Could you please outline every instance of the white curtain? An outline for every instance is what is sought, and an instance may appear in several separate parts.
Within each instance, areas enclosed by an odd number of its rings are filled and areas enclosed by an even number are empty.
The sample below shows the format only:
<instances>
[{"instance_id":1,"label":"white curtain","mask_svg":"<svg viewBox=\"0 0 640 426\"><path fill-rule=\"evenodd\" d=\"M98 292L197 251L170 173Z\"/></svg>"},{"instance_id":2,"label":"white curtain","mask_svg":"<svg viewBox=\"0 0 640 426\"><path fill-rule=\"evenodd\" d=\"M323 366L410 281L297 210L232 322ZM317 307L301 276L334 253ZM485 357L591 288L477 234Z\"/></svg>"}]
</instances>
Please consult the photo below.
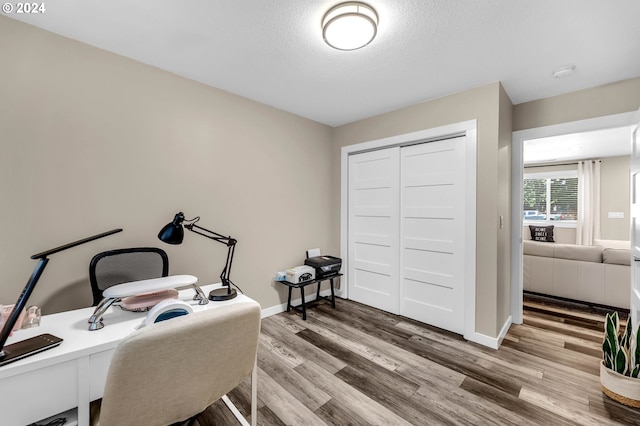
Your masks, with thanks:
<instances>
[{"instance_id":1,"label":"white curtain","mask_svg":"<svg viewBox=\"0 0 640 426\"><path fill-rule=\"evenodd\" d=\"M578 161L578 218L576 232L576 244L588 245L592 245L594 239L600 239L600 170L601 160Z\"/></svg>"}]
</instances>

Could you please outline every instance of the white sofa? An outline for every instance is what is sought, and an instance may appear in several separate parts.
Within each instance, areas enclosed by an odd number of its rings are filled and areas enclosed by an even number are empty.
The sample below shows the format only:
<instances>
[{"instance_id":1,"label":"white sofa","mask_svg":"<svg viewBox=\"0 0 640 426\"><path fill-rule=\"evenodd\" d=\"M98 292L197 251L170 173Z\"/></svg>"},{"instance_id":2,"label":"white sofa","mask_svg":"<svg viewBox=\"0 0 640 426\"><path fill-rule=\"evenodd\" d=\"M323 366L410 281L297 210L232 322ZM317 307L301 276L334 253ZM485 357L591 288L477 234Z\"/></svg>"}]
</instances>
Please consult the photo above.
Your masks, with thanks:
<instances>
[{"instance_id":1,"label":"white sofa","mask_svg":"<svg viewBox=\"0 0 640 426\"><path fill-rule=\"evenodd\" d=\"M619 308L629 309L630 301L630 250L626 248L614 248L599 246L587 246L525 240L523 244L523 289L527 291Z\"/></svg>"}]
</instances>

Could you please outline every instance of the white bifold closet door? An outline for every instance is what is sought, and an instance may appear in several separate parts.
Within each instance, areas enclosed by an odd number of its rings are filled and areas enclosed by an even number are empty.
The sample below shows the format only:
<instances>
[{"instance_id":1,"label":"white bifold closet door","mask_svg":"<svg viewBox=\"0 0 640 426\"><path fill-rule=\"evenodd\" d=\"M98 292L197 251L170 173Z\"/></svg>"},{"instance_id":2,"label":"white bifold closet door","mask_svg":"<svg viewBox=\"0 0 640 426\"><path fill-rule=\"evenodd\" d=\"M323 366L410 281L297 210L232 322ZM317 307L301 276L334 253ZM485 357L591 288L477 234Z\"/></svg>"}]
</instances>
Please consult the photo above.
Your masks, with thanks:
<instances>
[{"instance_id":1,"label":"white bifold closet door","mask_svg":"<svg viewBox=\"0 0 640 426\"><path fill-rule=\"evenodd\" d=\"M349 159L349 255L348 262L349 298L390 312L397 313L445 329L462 334L464 330L465 176L465 137L449 139L352 155Z\"/></svg>"},{"instance_id":2,"label":"white bifold closet door","mask_svg":"<svg viewBox=\"0 0 640 426\"><path fill-rule=\"evenodd\" d=\"M433 142L401 148L401 229L400 314L460 334L464 333L464 240L465 208L464 137Z\"/></svg>"},{"instance_id":3,"label":"white bifold closet door","mask_svg":"<svg viewBox=\"0 0 640 426\"><path fill-rule=\"evenodd\" d=\"M349 156L349 183L348 256L349 298L360 302L395 314L399 313L399 205L399 147L369 152Z\"/></svg>"}]
</instances>

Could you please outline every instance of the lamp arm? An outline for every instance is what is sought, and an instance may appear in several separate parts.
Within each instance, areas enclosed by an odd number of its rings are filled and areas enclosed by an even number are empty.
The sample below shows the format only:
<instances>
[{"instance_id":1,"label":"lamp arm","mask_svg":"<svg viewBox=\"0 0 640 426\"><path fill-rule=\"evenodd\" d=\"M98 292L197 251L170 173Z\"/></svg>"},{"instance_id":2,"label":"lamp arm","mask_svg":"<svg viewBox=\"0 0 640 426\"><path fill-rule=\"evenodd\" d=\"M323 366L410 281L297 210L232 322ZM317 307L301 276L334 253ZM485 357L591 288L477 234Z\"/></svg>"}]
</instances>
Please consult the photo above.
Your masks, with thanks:
<instances>
[{"instance_id":1,"label":"lamp arm","mask_svg":"<svg viewBox=\"0 0 640 426\"><path fill-rule=\"evenodd\" d=\"M225 266L220 276L223 286L227 286L230 292L231 286L230 275L234 252L235 250L235 242L231 245L229 245Z\"/></svg>"},{"instance_id":2,"label":"lamp arm","mask_svg":"<svg viewBox=\"0 0 640 426\"><path fill-rule=\"evenodd\" d=\"M41 259L64 250L75 247L79 245L99 239L122 231L122 228L118 228L89 237L70 243L36 254L30 257L32 259Z\"/></svg>"},{"instance_id":3,"label":"lamp arm","mask_svg":"<svg viewBox=\"0 0 640 426\"><path fill-rule=\"evenodd\" d=\"M197 225L194 222L189 224L185 224L184 227L197 234L227 245L228 249L225 265L221 273L220 277L222 285L227 288L227 292L231 293L231 285L230 276L234 253L237 240L229 236L225 236Z\"/></svg>"},{"instance_id":4,"label":"lamp arm","mask_svg":"<svg viewBox=\"0 0 640 426\"><path fill-rule=\"evenodd\" d=\"M215 232L202 227L195 224L185 224L184 227L193 232L197 234L216 241L225 244L229 246L235 245L237 241L229 236L225 236ZM203 230L205 232L199 232Z\"/></svg>"}]
</instances>

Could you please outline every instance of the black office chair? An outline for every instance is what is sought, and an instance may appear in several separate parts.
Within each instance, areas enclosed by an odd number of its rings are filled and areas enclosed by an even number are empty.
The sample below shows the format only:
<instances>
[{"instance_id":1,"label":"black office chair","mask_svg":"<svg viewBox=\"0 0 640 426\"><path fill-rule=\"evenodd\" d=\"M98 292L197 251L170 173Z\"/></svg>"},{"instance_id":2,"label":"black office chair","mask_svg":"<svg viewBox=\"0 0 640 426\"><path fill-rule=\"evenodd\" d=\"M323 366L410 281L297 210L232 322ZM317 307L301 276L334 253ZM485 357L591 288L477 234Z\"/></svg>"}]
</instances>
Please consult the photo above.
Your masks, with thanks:
<instances>
[{"instance_id":1,"label":"black office chair","mask_svg":"<svg viewBox=\"0 0 640 426\"><path fill-rule=\"evenodd\" d=\"M90 262L89 275L93 297L93 306L97 306L102 299L102 292L111 286L127 282L154 278L167 277L169 269L168 257L165 251L159 248L147 247L140 247L136 248L128 248L105 251L94 256Z\"/></svg>"}]
</instances>

